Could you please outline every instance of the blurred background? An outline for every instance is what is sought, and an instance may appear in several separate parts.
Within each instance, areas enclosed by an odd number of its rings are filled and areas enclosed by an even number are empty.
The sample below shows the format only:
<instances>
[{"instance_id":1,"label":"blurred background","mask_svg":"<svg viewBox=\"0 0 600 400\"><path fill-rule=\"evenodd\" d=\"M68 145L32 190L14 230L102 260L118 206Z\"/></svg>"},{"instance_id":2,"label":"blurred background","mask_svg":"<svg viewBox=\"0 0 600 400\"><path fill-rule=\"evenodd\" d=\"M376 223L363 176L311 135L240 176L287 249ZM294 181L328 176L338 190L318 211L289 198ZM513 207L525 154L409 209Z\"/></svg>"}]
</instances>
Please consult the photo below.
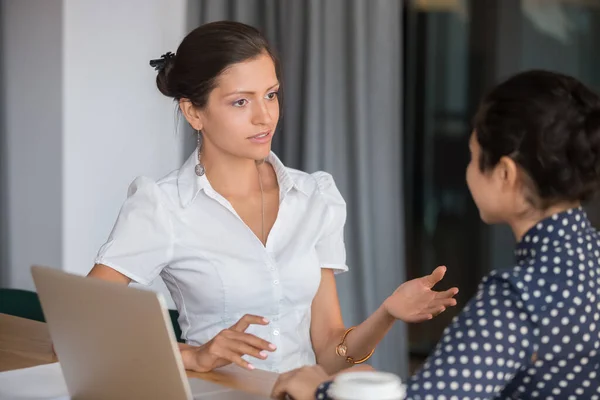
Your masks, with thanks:
<instances>
[{"instance_id":1,"label":"blurred background","mask_svg":"<svg viewBox=\"0 0 600 400\"><path fill-rule=\"evenodd\" d=\"M598 91L600 83L600 0L31 0L1 0L0 28L0 287L34 289L29 270L31 264L47 265L84 275L89 271L96 253L109 234L130 183L139 174L157 179L178 167L194 149L193 136L177 116L175 104L159 94L148 61L176 48L187 32L205 22L226 19L242 21L260 28L278 51L283 65L284 113L272 148L288 166L308 171L323 170L332 173L349 206L346 239L350 272L337 277L345 324L361 323L402 281L427 274L438 265L449 266L442 288L459 285L459 306L426 323L408 326L397 324L375 353L373 366L407 377L426 357L452 318L475 292L480 279L492 269L511 267L514 241L508 228L482 225L464 180L472 118L485 91L507 76L526 69L543 68L573 75ZM585 205L595 225L600 227L600 206L597 201ZM166 291L160 281L152 289Z\"/></svg>"}]
</instances>

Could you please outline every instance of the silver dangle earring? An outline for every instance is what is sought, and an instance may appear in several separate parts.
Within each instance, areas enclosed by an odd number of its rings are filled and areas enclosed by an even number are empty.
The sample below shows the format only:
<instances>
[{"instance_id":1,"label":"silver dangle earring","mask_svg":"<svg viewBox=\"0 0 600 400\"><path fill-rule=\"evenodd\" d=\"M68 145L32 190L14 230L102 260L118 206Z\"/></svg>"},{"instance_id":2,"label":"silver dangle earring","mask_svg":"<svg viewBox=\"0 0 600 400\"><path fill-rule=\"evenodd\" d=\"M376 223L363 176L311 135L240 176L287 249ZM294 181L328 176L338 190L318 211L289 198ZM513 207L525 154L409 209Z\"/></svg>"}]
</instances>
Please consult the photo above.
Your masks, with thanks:
<instances>
[{"instance_id":1,"label":"silver dangle earring","mask_svg":"<svg viewBox=\"0 0 600 400\"><path fill-rule=\"evenodd\" d=\"M201 133L199 129L197 132L197 145L198 159L198 163L195 167L195 172L197 176L201 177L206 174L205 173L205 169L202 163L201 158L201 149L202 145L201 138Z\"/></svg>"}]
</instances>

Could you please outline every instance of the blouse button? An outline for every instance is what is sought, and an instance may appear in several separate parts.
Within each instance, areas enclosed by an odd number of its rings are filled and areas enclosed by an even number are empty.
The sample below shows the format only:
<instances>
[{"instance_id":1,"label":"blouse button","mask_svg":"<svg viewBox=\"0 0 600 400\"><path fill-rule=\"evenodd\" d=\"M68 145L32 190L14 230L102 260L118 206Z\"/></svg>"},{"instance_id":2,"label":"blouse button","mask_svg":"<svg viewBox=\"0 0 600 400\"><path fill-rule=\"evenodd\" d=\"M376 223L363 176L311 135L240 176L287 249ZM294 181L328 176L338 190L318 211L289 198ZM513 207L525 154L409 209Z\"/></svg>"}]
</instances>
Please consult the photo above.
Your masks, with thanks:
<instances>
[{"instance_id":1,"label":"blouse button","mask_svg":"<svg viewBox=\"0 0 600 400\"><path fill-rule=\"evenodd\" d=\"M280 332L278 331L280 330L274 330L273 333L273 335L278 336Z\"/></svg>"},{"instance_id":2,"label":"blouse button","mask_svg":"<svg viewBox=\"0 0 600 400\"><path fill-rule=\"evenodd\" d=\"M274 285L278 285L279 283L279 279L278 281L277 279L273 281L273 283Z\"/></svg>"}]
</instances>

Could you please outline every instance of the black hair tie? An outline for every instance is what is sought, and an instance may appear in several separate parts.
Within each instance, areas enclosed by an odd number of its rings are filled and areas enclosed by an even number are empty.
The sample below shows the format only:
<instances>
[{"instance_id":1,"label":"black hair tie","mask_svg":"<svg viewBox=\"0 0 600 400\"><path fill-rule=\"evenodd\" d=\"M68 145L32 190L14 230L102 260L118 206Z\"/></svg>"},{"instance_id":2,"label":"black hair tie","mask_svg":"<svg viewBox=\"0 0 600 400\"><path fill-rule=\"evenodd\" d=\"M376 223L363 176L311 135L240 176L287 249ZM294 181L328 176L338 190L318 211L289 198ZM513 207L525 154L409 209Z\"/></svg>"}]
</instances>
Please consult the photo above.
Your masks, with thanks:
<instances>
[{"instance_id":1,"label":"black hair tie","mask_svg":"<svg viewBox=\"0 0 600 400\"><path fill-rule=\"evenodd\" d=\"M160 59L154 59L149 62L150 66L154 68L156 71L160 71L164 69L167 63L175 57L175 54L171 52L167 52L167 53L162 55Z\"/></svg>"}]
</instances>

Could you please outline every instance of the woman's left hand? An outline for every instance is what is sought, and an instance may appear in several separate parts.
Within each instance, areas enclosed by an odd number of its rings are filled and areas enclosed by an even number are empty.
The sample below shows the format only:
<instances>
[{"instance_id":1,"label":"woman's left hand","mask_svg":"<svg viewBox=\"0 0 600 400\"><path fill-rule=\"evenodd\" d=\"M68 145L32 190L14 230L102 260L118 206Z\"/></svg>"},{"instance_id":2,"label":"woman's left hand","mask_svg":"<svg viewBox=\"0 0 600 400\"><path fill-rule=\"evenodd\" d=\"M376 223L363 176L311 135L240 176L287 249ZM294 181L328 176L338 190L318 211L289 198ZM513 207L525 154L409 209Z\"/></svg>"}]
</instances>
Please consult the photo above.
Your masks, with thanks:
<instances>
[{"instance_id":1,"label":"woman's left hand","mask_svg":"<svg viewBox=\"0 0 600 400\"><path fill-rule=\"evenodd\" d=\"M316 391L319 385L331 379L320 365L313 365L300 368L280 375L273 388L271 398L282 400L290 397L296 400L314 400Z\"/></svg>"},{"instance_id":2,"label":"woman's left hand","mask_svg":"<svg viewBox=\"0 0 600 400\"><path fill-rule=\"evenodd\" d=\"M454 287L445 291L438 292L431 289L444 277L446 270L446 266L440 266L429 275L411 280L404 283L397 288L392 295L385 300L383 304L384 309L393 317L409 323L420 322L431 319L444 311L448 307L455 306L457 301L453 298L458 292L458 288Z\"/></svg>"},{"instance_id":3,"label":"woman's left hand","mask_svg":"<svg viewBox=\"0 0 600 400\"><path fill-rule=\"evenodd\" d=\"M273 388L271 396L274 399L282 399L291 398L295 400L313 400L318 387L327 381L332 380L338 375L348 373L366 371L374 371L372 366L366 364L356 365L342 371L330 377L320 365L306 366L280 375Z\"/></svg>"}]
</instances>

